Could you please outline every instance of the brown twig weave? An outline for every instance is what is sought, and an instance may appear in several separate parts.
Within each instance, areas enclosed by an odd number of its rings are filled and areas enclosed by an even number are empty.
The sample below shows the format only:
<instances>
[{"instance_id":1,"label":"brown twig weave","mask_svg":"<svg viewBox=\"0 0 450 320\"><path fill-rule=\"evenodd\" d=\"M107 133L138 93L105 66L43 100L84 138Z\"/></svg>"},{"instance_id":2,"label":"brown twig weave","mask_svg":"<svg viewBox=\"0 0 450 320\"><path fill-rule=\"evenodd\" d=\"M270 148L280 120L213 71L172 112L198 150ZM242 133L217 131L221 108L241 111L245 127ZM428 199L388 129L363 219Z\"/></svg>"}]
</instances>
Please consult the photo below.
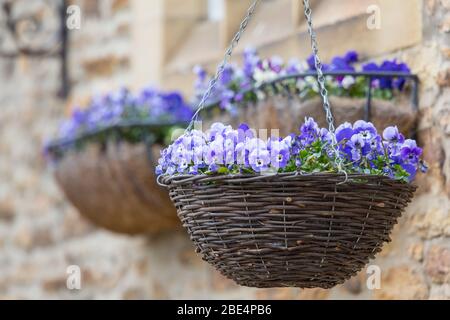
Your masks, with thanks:
<instances>
[{"instance_id":1,"label":"brown twig weave","mask_svg":"<svg viewBox=\"0 0 450 320\"><path fill-rule=\"evenodd\" d=\"M82 150L69 152L62 159L56 163L55 172L56 179L66 196L82 215L97 225L116 232L131 234L139 234L156 233L178 227L179 223L176 213L165 189L157 185L154 173L154 165L149 160L145 143L135 144L110 142L104 150L97 144L91 144ZM155 145L152 150L153 158L158 159L160 147Z\"/></svg>"},{"instance_id":2,"label":"brown twig weave","mask_svg":"<svg viewBox=\"0 0 450 320\"><path fill-rule=\"evenodd\" d=\"M289 286L307 288L317 287L330 288L344 281L357 273L380 251L384 242L390 241L389 233L404 209L413 197L415 186L380 176L349 175L349 180L343 184L344 176L337 174L298 175L291 173L269 176L256 175L241 176L163 176L161 182L168 185L171 198L177 208L179 217L204 260L212 264L224 275L241 285L256 287L285 287Z\"/></svg>"}]
</instances>

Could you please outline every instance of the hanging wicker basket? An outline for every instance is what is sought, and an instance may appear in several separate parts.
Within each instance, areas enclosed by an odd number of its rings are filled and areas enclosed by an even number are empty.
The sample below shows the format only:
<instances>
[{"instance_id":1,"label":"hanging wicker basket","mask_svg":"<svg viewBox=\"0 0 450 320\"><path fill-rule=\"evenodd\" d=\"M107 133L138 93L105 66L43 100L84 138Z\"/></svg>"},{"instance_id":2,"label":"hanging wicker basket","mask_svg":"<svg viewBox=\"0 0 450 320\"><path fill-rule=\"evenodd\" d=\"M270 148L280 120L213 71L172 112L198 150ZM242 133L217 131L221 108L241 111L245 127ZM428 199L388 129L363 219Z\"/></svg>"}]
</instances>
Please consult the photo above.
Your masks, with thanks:
<instances>
[{"instance_id":1,"label":"hanging wicker basket","mask_svg":"<svg viewBox=\"0 0 450 320\"><path fill-rule=\"evenodd\" d=\"M158 177L158 182L168 187L170 197L177 209L178 215L203 259L212 265L224 275L241 285L260 288L273 287L330 288L345 281L362 269L382 248L384 243L390 241L390 232L405 208L412 199L416 186L380 175L324 173L304 174L297 172L270 174L213 174L175 175L167 173ZM330 132L334 134L334 123L317 48L316 36L313 28L309 0L303 0L305 15L311 40L319 88L324 103L317 110L324 111ZM211 80L187 129L191 130L199 113L204 107L228 60L254 12L259 0L254 0L225 54L224 60L217 69L216 76ZM250 122L255 128L282 128L289 129L283 135L294 131L283 121L272 125ZM297 111L292 112L292 102L288 100L289 109L282 113L285 117L294 118L290 123L299 123ZM257 113L249 116L248 120L253 120L263 113L259 108ZM336 140L333 146L336 156L340 158ZM266 120L274 117L274 112L268 112ZM335 169L342 171L339 163Z\"/></svg>"},{"instance_id":2,"label":"hanging wicker basket","mask_svg":"<svg viewBox=\"0 0 450 320\"><path fill-rule=\"evenodd\" d=\"M175 210L171 203L166 190L162 188L155 182L154 169L153 163L149 162L149 151L154 159L158 158L161 147L154 145L150 152L144 143L132 144L125 142L110 142L103 146L96 144L89 144L80 151L69 151L63 158L56 162L54 171L57 182L69 200L79 211L82 215L98 226L117 232L128 234L155 233L174 228L179 225Z\"/></svg>"},{"instance_id":3,"label":"hanging wicker basket","mask_svg":"<svg viewBox=\"0 0 450 320\"><path fill-rule=\"evenodd\" d=\"M330 288L345 281L362 269L368 261L380 251L384 243L390 241L389 234L402 212L413 197L415 186L380 176L349 175L346 184L338 184L344 180L343 175L331 174L300 175L292 173L267 176L261 175L233 176L163 176L160 181L169 187L171 198L178 210L178 215L203 259L213 265L225 276L244 286L259 287L275 287Z\"/></svg>"}]
</instances>

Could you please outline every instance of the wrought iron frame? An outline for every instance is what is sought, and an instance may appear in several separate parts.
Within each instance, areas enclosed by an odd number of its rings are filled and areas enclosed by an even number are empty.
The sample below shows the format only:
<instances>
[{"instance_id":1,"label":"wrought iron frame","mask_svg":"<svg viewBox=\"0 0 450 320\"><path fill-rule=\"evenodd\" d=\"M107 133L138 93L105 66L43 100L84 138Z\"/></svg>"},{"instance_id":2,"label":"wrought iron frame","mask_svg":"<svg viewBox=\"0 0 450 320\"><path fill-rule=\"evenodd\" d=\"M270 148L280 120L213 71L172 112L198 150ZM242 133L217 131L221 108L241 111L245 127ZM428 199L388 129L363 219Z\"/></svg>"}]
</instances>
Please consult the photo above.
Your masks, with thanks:
<instances>
[{"instance_id":1,"label":"wrought iron frame","mask_svg":"<svg viewBox=\"0 0 450 320\"><path fill-rule=\"evenodd\" d=\"M6 30L15 42L17 49L12 51L7 51L1 48L0 49L0 57L12 59L21 55L37 57L47 57L60 59L61 63L60 69L61 83L61 87L59 93L60 97L65 98L68 96L70 88L67 64L68 42L69 33L66 27L66 23L68 0L59 0L56 6L52 5L56 10L55 14L58 15L60 21L59 26L59 30L55 30L58 34L57 43L51 46L51 48L33 48L20 44L20 37L18 33L18 23L29 20L36 23L36 19L32 15L16 18L13 17L13 1L6 1L0 5L0 9L6 18L5 24ZM41 0L46 3L50 0Z\"/></svg>"},{"instance_id":2,"label":"wrought iron frame","mask_svg":"<svg viewBox=\"0 0 450 320\"><path fill-rule=\"evenodd\" d=\"M322 73L326 76L334 76L332 77L342 76L365 77L368 89L366 95L366 100L364 116L364 120L370 121L371 117L371 109L373 96L372 93L373 89L371 85L374 79L381 78L405 78L412 81L411 100L411 104L414 112L418 110L418 101L419 79L417 75L403 72L370 72L348 71L330 71ZM299 79L307 77L317 77L317 73L313 71L305 72L286 75L278 77L275 79L261 83L260 85L244 89L241 93L246 93L254 91L263 90L264 88L269 86L273 88L274 92L279 92L277 84L287 80ZM206 110L213 108L220 102L220 99L216 99L205 107Z\"/></svg>"},{"instance_id":3,"label":"wrought iron frame","mask_svg":"<svg viewBox=\"0 0 450 320\"><path fill-rule=\"evenodd\" d=\"M332 77L342 76L365 77L368 89L366 95L366 99L364 119L369 122L371 118L371 108L373 96L372 95L373 88L372 87L372 83L374 79L385 78L405 78L411 80L413 84L411 94L411 104L415 112L418 110L418 99L419 79L417 75L403 72L370 72L348 71L329 71L327 72L323 72L325 76L334 76ZM265 86L273 86L277 83L285 80L303 78L310 76L317 77L317 73L312 71L310 72L298 73L290 75L282 76L274 80L263 83L254 89L261 89Z\"/></svg>"}]
</instances>

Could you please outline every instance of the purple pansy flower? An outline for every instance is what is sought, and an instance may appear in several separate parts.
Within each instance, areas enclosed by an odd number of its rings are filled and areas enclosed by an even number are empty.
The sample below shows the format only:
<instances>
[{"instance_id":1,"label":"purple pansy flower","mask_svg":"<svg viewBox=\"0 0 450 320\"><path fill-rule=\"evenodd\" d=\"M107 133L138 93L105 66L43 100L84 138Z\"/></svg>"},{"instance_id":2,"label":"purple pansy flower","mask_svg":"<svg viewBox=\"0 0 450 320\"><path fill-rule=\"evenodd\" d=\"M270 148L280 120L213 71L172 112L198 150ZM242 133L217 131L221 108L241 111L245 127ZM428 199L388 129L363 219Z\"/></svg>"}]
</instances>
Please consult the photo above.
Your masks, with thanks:
<instances>
[{"instance_id":1,"label":"purple pansy flower","mask_svg":"<svg viewBox=\"0 0 450 320\"><path fill-rule=\"evenodd\" d=\"M290 59L287 65L286 72L286 74L295 74L299 73L304 70L303 69L299 60L294 58L295 59Z\"/></svg>"},{"instance_id":2,"label":"purple pansy flower","mask_svg":"<svg viewBox=\"0 0 450 320\"><path fill-rule=\"evenodd\" d=\"M319 131L320 131L318 124L315 122L313 118L309 117L310 118L305 118L305 122L304 123L300 128L300 134L299 138L302 144L305 145L311 144L312 142L316 140L319 135Z\"/></svg>"},{"instance_id":3,"label":"purple pansy flower","mask_svg":"<svg viewBox=\"0 0 450 320\"><path fill-rule=\"evenodd\" d=\"M214 163L219 164L224 164L225 151L224 146L224 138L221 136L216 136L216 139L210 143L208 148L207 149L206 157L205 162L208 164Z\"/></svg>"},{"instance_id":4,"label":"purple pansy flower","mask_svg":"<svg viewBox=\"0 0 450 320\"><path fill-rule=\"evenodd\" d=\"M250 151L252 151L255 149L267 149L267 145L265 141L259 138L258 138L254 137L256 138L251 138L246 141L246 149Z\"/></svg>"},{"instance_id":5,"label":"purple pansy flower","mask_svg":"<svg viewBox=\"0 0 450 320\"><path fill-rule=\"evenodd\" d=\"M375 127L371 122L367 122L363 120L359 120L354 123L353 128L354 133L359 133L364 140L365 141L369 141L373 139L377 134L377 131Z\"/></svg>"},{"instance_id":6,"label":"purple pansy flower","mask_svg":"<svg viewBox=\"0 0 450 320\"><path fill-rule=\"evenodd\" d=\"M399 131L397 127L398 126L390 126L386 128L385 128L383 132L383 138L389 142L394 143L403 143L405 139L404 137Z\"/></svg>"},{"instance_id":7,"label":"purple pansy flower","mask_svg":"<svg viewBox=\"0 0 450 320\"><path fill-rule=\"evenodd\" d=\"M404 143L400 149L400 156L405 163L412 164L417 164L422 153L422 149L418 147L415 141L410 139L406 139Z\"/></svg>"},{"instance_id":8,"label":"purple pansy flower","mask_svg":"<svg viewBox=\"0 0 450 320\"><path fill-rule=\"evenodd\" d=\"M213 141L215 140L217 136L222 136L222 134L226 131L227 127L222 123L217 122L212 124L210 129L207 133L207 138L209 141Z\"/></svg>"},{"instance_id":9,"label":"purple pansy flower","mask_svg":"<svg viewBox=\"0 0 450 320\"><path fill-rule=\"evenodd\" d=\"M236 146L235 150L236 158L236 163L239 165L248 165L248 150L246 150L244 142L239 142Z\"/></svg>"},{"instance_id":10,"label":"purple pansy flower","mask_svg":"<svg viewBox=\"0 0 450 320\"><path fill-rule=\"evenodd\" d=\"M164 171L162 166L161 165L157 165L155 169L155 173L158 175L161 175Z\"/></svg>"},{"instance_id":11,"label":"purple pansy flower","mask_svg":"<svg viewBox=\"0 0 450 320\"><path fill-rule=\"evenodd\" d=\"M282 71L283 65L283 61L280 56L275 56L268 60L268 62L269 68L276 73L280 73Z\"/></svg>"},{"instance_id":12,"label":"purple pansy flower","mask_svg":"<svg viewBox=\"0 0 450 320\"><path fill-rule=\"evenodd\" d=\"M208 75L206 70L202 67L200 65L196 65L195 67L194 65L193 71L196 75L198 80L202 81L202 82L206 80L207 76Z\"/></svg>"},{"instance_id":13,"label":"purple pansy flower","mask_svg":"<svg viewBox=\"0 0 450 320\"><path fill-rule=\"evenodd\" d=\"M252 78L254 73L255 68L257 67L260 62L260 58L257 55L257 51L253 48L250 47L245 49L244 54L243 65L244 63L243 71L245 76L249 78Z\"/></svg>"},{"instance_id":14,"label":"purple pansy flower","mask_svg":"<svg viewBox=\"0 0 450 320\"><path fill-rule=\"evenodd\" d=\"M357 161L361 160L363 147L365 146L365 141L363 137L359 134L354 134L348 142L347 144L350 149L350 154L352 161Z\"/></svg>"},{"instance_id":15,"label":"purple pansy flower","mask_svg":"<svg viewBox=\"0 0 450 320\"><path fill-rule=\"evenodd\" d=\"M382 62L379 66L375 63L372 62L367 64L363 65L363 71L372 71L377 72L375 71L394 72L401 72L409 74L410 70L408 66L404 63L399 63L395 60L386 60ZM391 77L376 77L377 85L382 89L387 89L391 90L394 88L400 90L404 89L403 88L406 80L403 76L396 79L394 79Z\"/></svg>"},{"instance_id":16,"label":"purple pansy flower","mask_svg":"<svg viewBox=\"0 0 450 320\"><path fill-rule=\"evenodd\" d=\"M174 166L169 166L166 171L166 174L171 175L173 175L175 173L176 169Z\"/></svg>"},{"instance_id":17,"label":"purple pansy flower","mask_svg":"<svg viewBox=\"0 0 450 320\"><path fill-rule=\"evenodd\" d=\"M280 169L284 168L289 160L290 156L289 149L286 147L282 145L277 145L277 146L271 149L270 152L271 163L272 167L279 169Z\"/></svg>"},{"instance_id":18,"label":"purple pansy flower","mask_svg":"<svg viewBox=\"0 0 450 320\"><path fill-rule=\"evenodd\" d=\"M382 151L382 141L381 136L377 135L369 141L370 150L375 152L379 152Z\"/></svg>"},{"instance_id":19,"label":"purple pansy flower","mask_svg":"<svg viewBox=\"0 0 450 320\"><path fill-rule=\"evenodd\" d=\"M336 139L338 143L344 140L349 140L352 136L354 133L352 124L348 122L346 122L338 126L335 132L336 136Z\"/></svg>"},{"instance_id":20,"label":"purple pansy flower","mask_svg":"<svg viewBox=\"0 0 450 320\"><path fill-rule=\"evenodd\" d=\"M249 128L249 127L247 124L243 123L238 128L238 137L237 141L239 142L243 142L244 141L248 138L252 138L255 136L253 130Z\"/></svg>"},{"instance_id":21,"label":"purple pansy flower","mask_svg":"<svg viewBox=\"0 0 450 320\"><path fill-rule=\"evenodd\" d=\"M359 57L357 52L353 50L349 50L345 55L344 58L347 63L348 64L349 64L353 63L358 62Z\"/></svg>"},{"instance_id":22,"label":"purple pansy flower","mask_svg":"<svg viewBox=\"0 0 450 320\"><path fill-rule=\"evenodd\" d=\"M326 128L321 128L318 135L321 141L325 142L330 143L332 142L333 136Z\"/></svg>"},{"instance_id":23,"label":"purple pansy flower","mask_svg":"<svg viewBox=\"0 0 450 320\"><path fill-rule=\"evenodd\" d=\"M309 69L309 70L314 71L316 70L315 64L315 60L314 55L310 55L307 59L306 61L308 65ZM330 66L326 64L322 63L322 71L326 71L330 70Z\"/></svg>"},{"instance_id":24,"label":"purple pansy flower","mask_svg":"<svg viewBox=\"0 0 450 320\"><path fill-rule=\"evenodd\" d=\"M208 168L208 171L213 172L217 172L219 168L219 166L215 163L211 163Z\"/></svg>"},{"instance_id":25,"label":"purple pansy flower","mask_svg":"<svg viewBox=\"0 0 450 320\"><path fill-rule=\"evenodd\" d=\"M220 83L224 86L228 85L233 79L234 73L235 73L234 68L232 65L226 65L220 77Z\"/></svg>"},{"instance_id":26,"label":"purple pansy flower","mask_svg":"<svg viewBox=\"0 0 450 320\"><path fill-rule=\"evenodd\" d=\"M193 167L192 165L189 169L189 174L196 175L198 174L198 168L195 164Z\"/></svg>"},{"instance_id":27,"label":"purple pansy flower","mask_svg":"<svg viewBox=\"0 0 450 320\"><path fill-rule=\"evenodd\" d=\"M314 55L310 55L307 59L306 61L310 70L314 70L316 69L315 64L315 60Z\"/></svg>"},{"instance_id":28,"label":"purple pansy flower","mask_svg":"<svg viewBox=\"0 0 450 320\"><path fill-rule=\"evenodd\" d=\"M234 93L232 90L224 90L221 95L221 99L220 104L221 109L228 109L232 103L233 98L235 94Z\"/></svg>"},{"instance_id":29,"label":"purple pansy flower","mask_svg":"<svg viewBox=\"0 0 450 320\"><path fill-rule=\"evenodd\" d=\"M266 149L260 148L256 148L250 152L249 157L249 163L252 168L255 172L261 172L267 169L269 164L271 160L269 151Z\"/></svg>"},{"instance_id":30,"label":"purple pansy flower","mask_svg":"<svg viewBox=\"0 0 450 320\"><path fill-rule=\"evenodd\" d=\"M415 180L413 179L415 178L417 171L417 166L409 163L401 163L401 167L409 174L409 181Z\"/></svg>"},{"instance_id":31,"label":"purple pansy flower","mask_svg":"<svg viewBox=\"0 0 450 320\"><path fill-rule=\"evenodd\" d=\"M330 66L330 70L335 71L342 71L340 72L349 71L355 71L355 68L351 65L347 59L347 57L341 57L337 56L332 59ZM341 83L345 76L341 75L336 77L336 80Z\"/></svg>"}]
</instances>

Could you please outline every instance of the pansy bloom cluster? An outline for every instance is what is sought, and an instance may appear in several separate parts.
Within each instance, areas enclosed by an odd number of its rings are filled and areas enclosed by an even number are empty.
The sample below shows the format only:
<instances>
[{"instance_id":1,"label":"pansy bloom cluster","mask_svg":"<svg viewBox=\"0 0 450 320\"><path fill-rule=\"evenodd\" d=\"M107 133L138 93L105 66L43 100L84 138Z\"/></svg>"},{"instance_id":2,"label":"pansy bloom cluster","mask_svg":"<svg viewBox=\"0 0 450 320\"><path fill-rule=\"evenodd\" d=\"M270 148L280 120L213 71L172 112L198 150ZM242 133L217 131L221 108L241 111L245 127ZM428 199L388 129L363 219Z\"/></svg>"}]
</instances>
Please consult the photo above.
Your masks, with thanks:
<instances>
[{"instance_id":1,"label":"pansy bloom cluster","mask_svg":"<svg viewBox=\"0 0 450 320\"><path fill-rule=\"evenodd\" d=\"M88 106L82 109L78 107L74 109L70 118L63 122L60 127L59 134L60 138L72 139L79 135L99 128L106 127L125 121L147 120L162 123L183 123L189 121L193 113L191 108L184 100L180 93L176 92L161 92L151 87L147 87L142 90L134 94L125 88L121 88L120 90L92 98Z\"/></svg>"},{"instance_id":2,"label":"pansy bloom cluster","mask_svg":"<svg viewBox=\"0 0 450 320\"><path fill-rule=\"evenodd\" d=\"M339 126L334 134L321 127L311 118L307 118L297 134L292 134L285 137L275 137L263 138L245 124L236 129L221 123L214 123L208 131L192 130L187 132L174 141L171 145L162 151L156 170L157 175L196 174L246 174L293 172L305 173L338 172L338 162L346 172L383 175L404 181L412 181L418 170L426 171L426 167L420 159L422 152L414 140L405 139L396 127L387 127L380 136L373 124L360 120L353 124L345 123ZM335 140L337 145L332 144Z\"/></svg>"},{"instance_id":3,"label":"pansy bloom cluster","mask_svg":"<svg viewBox=\"0 0 450 320\"><path fill-rule=\"evenodd\" d=\"M242 67L232 64L227 65L214 90L207 104L216 105L232 113L236 112L237 105L242 102L255 102L271 94L273 90L273 86L262 86L264 84L281 77L315 71L314 59L312 55L304 61L292 59L286 63L280 57L276 56L263 60L254 49L249 48L244 51ZM323 71L344 72L364 71L377 72L385 72L392 71L410 74L410 69L406 64L392 60L385 60L378 64L371 62L361 65L359 55L356 51L352 50L341 56L334 56L329 63L323 64ZM350 75L326 76L326 86L330 95L362 98L366 96L367 84L365 77L357 77ZM375 98L388 100L393 98L396 91L404 90L406 79L402 77L374 77L372 83L372 93ZM301 78L283 80L283 88L293 92L301 98L306 99L317 96L319 91L316 78L312 75ZM200 100L209 83L211 77L201 66L195 66L194 71L197 76L195 84L196 100Z\"/></svg>"},{"instance_id":4,"label":"pansy bloom cluster","mask_svg":"<svg viewBox=\"0 0 450 320\"><path fill-rule=\"evenodd\" d=\"M258 101L258 93L252 90L259 85L265 82L275 79L280 76L299 73L306 70L307 66L296 59L292 59L286 64L278 55L268 59L261 59L255 49L251 48L246 48L243 54L243 62L242 67L235 64L228 64L225 68L210 97L206 104L212 105L216 104L232 114L236 112L237 104L241 102ZM194 69L197 79L195 83L195 100L200 100L208 85L211 77L202 66L196 66Z\"/></svg>"},{"instance_id":5,"label":"pansy bloom cluster","mask_svg":"<svg viewBox=\"0 0 450 320\"><path fill-rule=\"evenodd\" d=\"M330 64L323 64L323 71L346 72L362 71L365 72L396 72L404 74L411 74L411 70L406 63L399 62L395 59L383 61L379 64L372 62L367 63L356 66L360 61L359 54L355 51L351 50L342 56L337 56L332 59ZM367 83L365 77L357 77L350 75L343 75L334 77L328 76L326 79L326 85L331 95L352 97L357 98L362 98L366 96L367 92ZM394 98L396 92L404 91L406 82L406 78L401 76L396 77L388 76L373 76L371 83L372 96L379 99L388 100ZM314 57L310 56L307 60L309 70L315 71L314 61ZM307 93L313 96L317 92L316 88L312 87L312 92Z\"/></svg>"},{"instance_id":6,"label":"pansy bloom cluster","mask_svg":"<svg viewBox=\"0 0 450 320\"><path fill-rule=\"evenodd\" d=\"M71 117L63 122L59 129L58 139L44 144L43 152L46 157L52 160L60 158L69 150L82 148L88 142L103 144L112 139L126 141L132 143L138 143L144 141L148 138L157 143L166 143L170 141L171 132L178 126L183 126L192 118L193 110L184 100L179 92L162 92L150 87L146 87L135 94L124 88L114 92L92 98L87 108L74 108Z\"/></svg>"}]
</instances>

